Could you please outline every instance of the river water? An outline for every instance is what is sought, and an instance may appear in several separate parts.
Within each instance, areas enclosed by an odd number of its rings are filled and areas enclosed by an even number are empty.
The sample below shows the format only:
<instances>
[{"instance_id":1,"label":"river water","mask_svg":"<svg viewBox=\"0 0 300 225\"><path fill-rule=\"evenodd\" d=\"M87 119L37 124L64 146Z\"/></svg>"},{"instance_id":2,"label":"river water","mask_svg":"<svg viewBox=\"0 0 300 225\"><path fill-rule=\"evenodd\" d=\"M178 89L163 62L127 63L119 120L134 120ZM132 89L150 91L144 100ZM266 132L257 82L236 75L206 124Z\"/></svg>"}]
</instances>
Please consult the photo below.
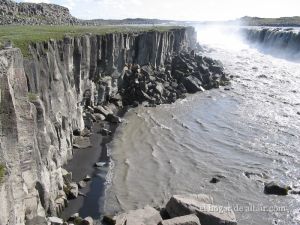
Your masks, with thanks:
<instances>
[{"instance_id":1,"label":"river water","mask_svg":"<svg viewBox=\"0 0 300 225\"><path fill-rule=\"evenodd\" d=\"M198 30L199 42L213 48L207 54L216 59L221 60L227 73L233 76L229 92L221 88L192 95L171 105L162 105L155 108L140 107L129 111L125 116L126 122L119 127L114 140L109 147L113 161L109 186L106 192L105 212L110 213L139 208L147 204L158 206L165 204L171 195L183 193L204 193L212 195L217 205L230 205L235 211L239 225L261 225L276 224L293 225L300 224L300 195L279 196L265 195L263 182L272 181L281 182L293 186L300 186L300 115L296 114L300 111L300 64L269 56L251 48L235 36L214 30ZM216 176L221 176L219 183L212 185L209 181Z\"/></svg>"}]
</instances>

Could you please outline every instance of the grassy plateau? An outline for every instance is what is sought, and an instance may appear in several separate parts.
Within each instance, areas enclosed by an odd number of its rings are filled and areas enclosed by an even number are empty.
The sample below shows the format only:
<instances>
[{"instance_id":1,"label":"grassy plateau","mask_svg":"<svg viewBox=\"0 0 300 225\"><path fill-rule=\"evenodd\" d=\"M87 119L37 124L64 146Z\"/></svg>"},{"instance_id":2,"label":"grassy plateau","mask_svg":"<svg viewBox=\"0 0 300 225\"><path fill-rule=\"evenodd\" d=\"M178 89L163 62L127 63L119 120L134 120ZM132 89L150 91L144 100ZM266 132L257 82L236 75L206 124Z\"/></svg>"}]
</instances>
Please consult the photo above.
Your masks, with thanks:
<instances>
[{"instance_id":1,"label":"grassy plateau","mask_svg":"<svg viewBox=\"0 0 300 225\"><path fill-rule=\"evenodd\" d=\"M4 43L9 40L12 41L14 47L20 48L22 52L25 57L29 55L28 47L30 43L34 43L46 41L50 39L54 39L58 40L62 39L65 35L72 36L79 36L88 33L96 34L121 33L136 33L148 31L165 31L179 27L173 26L51 26L49 25L33 26L9 25L11 26L0 26L0 43Z\"/></svg>"}]
</instances>

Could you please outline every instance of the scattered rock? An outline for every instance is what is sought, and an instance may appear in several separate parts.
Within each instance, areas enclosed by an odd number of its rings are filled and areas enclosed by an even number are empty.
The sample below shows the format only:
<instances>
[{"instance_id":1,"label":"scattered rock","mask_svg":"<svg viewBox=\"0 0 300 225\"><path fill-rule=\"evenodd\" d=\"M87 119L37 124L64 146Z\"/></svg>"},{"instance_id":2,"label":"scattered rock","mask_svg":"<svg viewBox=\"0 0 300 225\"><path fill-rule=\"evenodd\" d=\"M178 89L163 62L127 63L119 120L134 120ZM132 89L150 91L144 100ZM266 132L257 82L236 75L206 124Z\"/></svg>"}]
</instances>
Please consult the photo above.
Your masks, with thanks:
<instances>
[{"instance_id":1,"label":"scattered rock","mask_svg":"<svg viewBox=\"0 0 300 225\"><path fill-rule=\"evenodd\" d=\"M296 195L300 195L300 190L292 190L291 189L290 194Z\"/></svg>"},{"instance_id":2,"label":"scattered rock","mask_svg":"<svg viewBox=\"0 0 300 225\"><path fill-rule=\"evenodd\" d=\"M70 199L74 199L78 197L78 185L75 183L69 183L71 184L67 185L66 191L65 191L68 198Z\"/></svg>"},{"instance_id":3,"label":"scattered rock","mask_svg":"<svg viewBox=\"0 0 300 225\"><path fill-rule=\"evenodd\" d=\"M81 135L81 131L78 129L74 129L73 131L73 135L76 136L80 136Z\"/></svg>"},{"instance_id":4,"label":"scattered rock","mask_svg":"<svg viewBox=\"0 0 300 225\"><path fill-rule=\"evenodd\" d=\"M111 131L107 129L103 128L101 129L99 130L101 131L97 132L104 136L108 136L112 134L112 131Z\"/></svg>"},{"instance_id":5,"label":"scattered rock","mask_svg":"<svg viewBox=\"0 0 300 225\"><path fill-rule=\"evenodd\" d=\"M142 225L140 224L147 225L155 225L162 221L162 219L158 211L152 207L148 206L147 206L142 209L134 210L127 212L129 213L124 213L117 216L113 218L113 221L115 225L125 225L123 224L132 225Z\"/></svg>"},{"instance_id":6,"label":"scattered rock","mask_svg":"<svg viewBox=\"0 0 300 225\"><path fill-rule=\"evenodd\" d=\"M166 208L171 218L192 214L196 214L200 221L202 225L219 225L223 224L230 225L236 225L237 223L236 218L234 212L230 208L216 205L212 205L212 197L205 195L174 195L169 201L166 206Z\"/></svg>"},{"instance_id":7,"label":"scattered rock","mask_svg":"<svg viewBox=\"0 0 300 225\"><path fill-rule=\"evenodd\" d=\"M106 118L107 121L111 123L122 123L122 119L119 117L112 114L108 114Z\"/></svg>"},{"instance_id":8,"label":"scattered rock","mask_svg":"<svg viewBox=\"0 0 300 225\"><path fill-rule=\"evenodd\" d=\"M86 182L89 182L91 180L91 176L90 175L86 175L84 179L82 179Z\"/></svg>"},{"instance_id":9,"label":"scattered rock","mask_svg":"<svg viewBox=\"0 0 300 225\"><path fill-rule=\"evenodd\" d=\"M63 220L61 218L55 217L48 217L48 222L49 220L50 225L62 225L63 224Z\"/></svg>"},{"instance_id":10,"label":"scattered rock","mask_svg":"<svg viewBox=\"0 0 300 225\"><path fill-rule=\"evenodd\" d=\"M73 147L79 149L84 149L92 146L91 142L89 137L75 136L77 137L74 137L73 143Z\"/></svg>"},{"instance_id":11,"label":"scattered rock","mask_svg":"<svg viewBox=\"0 0 300 225\"><path fill-rule=\"evenodd\" d=\"M99 113L95 113L94 115L96 119L96 121L104 121L105 120L105 116L104 115Z\"/></svg>"},{"instance_id":12,"label":"scattered rock","mask_svg":"<svg viewBox=\"0 0 300 225\"><path fill-rule=\"evenodd\" d=\"M93 225L94 223L93 219L91 217L87 217L83 219L80 225Z\"/></svg>"},{"instance_id":13,"label":"scattered rock","mask_svg":"<svg viewBox=\"0 0 300 225\"><path fill-rule=\"evenodd\" d=\"M91 135L91 131L86 128L84 128L81 132L81 136L86 137L92 136Z\"/></svg>"},{"instance_id":14,"label":"scattered rock","mask_svg":"<svg viewBox=\"0 0 300 225\"><path fill-rule=\"evenodd\" d=\"M195 77L191 76L189 76L184 79L183 84L188 92L189 93L195 93L199 91L203 91L204 90L202 86L202 82Z\"/></svg>"},{"instance_id":15,"label":"scattered rock","mask_svg":"<svg viewBox=\"0 0 300 225\"><path fill-rule=\"evenodd\" d=\"M94 108L94 112L97 113L104 115L106 117L111 113L102 106L95 106Z\"/></svg>"},{"instance_id":16,"label":"scattered rock","mask_svg":"<svg viewBox=\"0 0 300 225\"><path fill-rule=\"evenodd\" d=\"M114 220L114 216L104 215L103 218L102 222L105 224L110 225L115 225L116 223L115 218Z\"/></svg>"},{"instance_id":17,"label":"scattered rock","mask_svg":"<svg viewBox=\"0 0 300 225\"><path fill-rule=\"evenodd\" d=\"M220 182L220 179L219 179L215 177L211 179L210 182L211 183L215 184Z\"/></svg>"},{"instance_id":18,"label":"scattered rock","mask_svg":"<svg viewBox=\"0 0 300 225\"><path fill-rule=\"evenodd\" d=\"M276 182L272 182L265 184L264 191L265 194L278 195L288 195L288 192L290 188L287 186L280 185L275 183Z\"/></svg>"},{"instance_id":19,"label":"scattered rock","mask_svg":"<svg viewBox=\"0 0 300 225\"><path fill-rule=\"evenodd\" d=\"M95 167L104 167L106 164L106 162L97 162L96 164L95 162Z\"/></svg>"},{"instance_id":20,"label":"scattered rock","mask_svg":"<svg viewBox=\"0 0 300 225\"><path fill-rule=\"evenodd\" d=\"M86 187L86 182L84 181L79 181L78 183L78 187L81 189Z\"/></svg>"},{"instance_id":21,"label":"scattered rock","mask_svg":"<svg viewBox=\"0 0 300 225\"><path fill-rule=\"evenodd\" d=\"M87 197L87 195L81 192L78 192L78 195L83 197Z\"/></svg>"},{"instance_id":22,"label":"scattered rock","mask_svg":"<svg viewBox=\"0 0 300 225\"><path fill-rule=\"evenodd\" d=\"M72 222L76 220L76 218L80 217L79 216L79 213L74 213L76 214L71 215L68 220L68 222Z\"/></svg>"},{"instance_id":23,"label":"scattered rock","mask_svg":"<svg viewBox=\"0 0 300 225\"><path fill-rule=\"evenodd\" d=\"M196 215L191 214L186 216L176 217L172 219L162 221L159 225L201 225L199 219Z\"/></svg>"},{"instance_id":24,"label":"scattered rock","mask_svg":"<svg viewBox=\"0 0 300 225\"><path fill-rule=\"evenodd\" d=\"M73 173L69 172L63 168L61 168L62 176L64 180L65 185L66 184L70 184L72 181L72 174Z\"/></svg>"}]
</instances>

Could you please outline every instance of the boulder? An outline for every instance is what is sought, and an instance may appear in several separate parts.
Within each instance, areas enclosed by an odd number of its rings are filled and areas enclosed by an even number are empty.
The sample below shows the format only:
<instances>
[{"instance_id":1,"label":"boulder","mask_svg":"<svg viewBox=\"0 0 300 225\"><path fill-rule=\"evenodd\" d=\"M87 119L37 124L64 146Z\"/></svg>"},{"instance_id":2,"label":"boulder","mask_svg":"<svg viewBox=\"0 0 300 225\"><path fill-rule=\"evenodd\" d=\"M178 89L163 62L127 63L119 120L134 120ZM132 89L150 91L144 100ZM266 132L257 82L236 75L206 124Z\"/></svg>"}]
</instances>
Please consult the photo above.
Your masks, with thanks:
<instances>
[{"instance_id":1,"label":"boulder","mask_svg":"<svg viewBox=\"0 0 300 225\"><path fill-rule=\"evenodd\" d=\"M127 212L129 213L124 213L114 217L112 221L115 221L115 225L126 225L124 224L131 225L156 225L160 222L162 221L159 211L158 211L152 207L148 206L147 206L142 209L134 210Z\"/></svg>"},{"instance_id":2,"label":"boulder","mask_svg":"<svg viewBox=\"0 0 300 225\"><path fill-rule=\"evenodd\" d=\"M186 89L188 92L189 93L195 93L199 91L203 91L204 90L202 86L202 82L200 80L193 76L189 76L183 79L183 84Z\"/></svg>"},{"instance_id":3,"label":"boulder","mask_svg":"<svg viewBox=\"0 0 300 225\"><path fill-rule=\"evenodd\" d=\"M48 217L48 222L49 220L50 225L62 225L63 223L63 219L56 217Z\"/></svg>"},{"instance_id":4,"label":"boulder","mask_svg":"<svg viewBox=\"0 0 300 225\"><path fill-rule=\"evenodd\" d=\"M278 184L274 183L276 182L271 182L266 184L265 183L264 192L265 194L280 195L288 195L288 192L290 188L287 186L282 185Z\"/></svg>"},{"instance_id":5,"label":"boulder","mask_svg":"<svg viewBox=\"0 0 300 225\"><path fill-rule=\"evenodd\" d=\"M95 106L94 108L94 112L97 113L99 113L105 116L105 117L111 113L103 107L101 106Z\"/></svg>"},{"instance_id":6,"label":"boulder","mask_svg":"<svg viewBox=\"0 0 300 225\"><path fill-rule=\"evenodd\" d=\"M95 165L95 167L104 167L106 164L106 162L96 162Z\"/></svg>"},{"instance_id":7,"label":"boulder","mask_svg":"<svg viewBox=\"0 0 300 225\"><path fill-rule=\"evenodd\" d=\"M86 175L84 179L82 179L86 182L89 182L91 180L91 176L90 175Z\"/></svg>"},{"instance_id":8,"label":"boulder","mask_svg":"<svg viewBox=\"0 0 300 225\"><path fill-rule=\"evenodd\" d=\"M72 182L72 174L73 173L69 172L63 168L61 168L62 176L64 180L64 183L68 184Z\"/></svg>"},{"instance_id":9,"label":"boulder","mask_svg":"<svg viewBox=\"0 0 300 225\"><path fill-rule=\"evenodd\" d=\"M112 134L112 131L111 131L107 129L104 128L100 129L98 133L99 133L104 136L108 136Z\"/></svg>"},{"instance_id":10,"label":"boulder","mask_svg":"<svg viewBox=\"0 0 300 225\"><path fill-rule=\"evenodd\" d=\"M86 128L84 128L81 132L81 136L86 137L92 136L91 135L91 131Z\"/></svg>"},{"instance_id":11,"label":"boulder","mask_svg":"<svg viewBox=\"0 0 300 225\"><path fill-rule=\"evenodd\" d=\"M78 187L81 189L86 187L86 182L84 181L79 181L78 183Z\"/></svg>"},{"instance_id":12,"label":"boulder","mask_svg":"<svg viewBox=\"0 0 300 225\"><path fill-rule=\"evenodd\" d=\"M85 218L81 221L80 225L93 225L94 223L93 219L91 217L87 217Z\"/></svg>"},{"instance_id":13,"label":"boulder","mask_svg":"<svg viewBox=\"0 0 300 225\"><path fill-rule=\"evenodd\" d=\"M112 114L109 114L106 118L107 121L113 123L121 123L122 121L123 120L119 117Z\"/></svg>"},{"instance_id":14,"label":"boulder","mask_svg":"<svg viewBox=\"0 0 300 225\"><path fill-rule=\"evenodd\" d=\"M74 213L76 214L71 215L68 220L68 222L72 222L76 220L76 218L79 218L79 213Z\"/></svg>"},{"instance_id":15,"label":"boulder","mask_svg":"<svg viewBox=\"0 0 300 225\"><path fill-rule=\"evenodd\" d=\"M210 183L216 184L216 183L220 182L220 179L215 177L213 177L210 181Z\"/></svg>"},{"instance_id":16,"label":"boulder","mask_svg":"<svg viewBox=\"0 0 300 225\"><path fill-rule=\"evenodd\" d=\"M75 136L73 142L73 147L79 149L84 149L92 146L91 142L89 137L87 137Z\"/></svg>"},{"instance_id":17,"label":"boulder","mask_svg":"<svg viewBox=\"0 0 300 225\"><path fill-rule=\"evenodd\" d=\"M218 206L212 204L212 197L205 195L174 195L169 201L166 206L166 209L171 218L193 214L197 215L202 225L219 225L223 224L230 225L236 225L237 223L235 215L233 211L228 207Z\"/></svg>"},{"instance_id":18,"label":"boulder","mask_svg":"<svg viewBox=\"0 0 300 225\"><path fill-rule=\"evenodd\" d=\"M176 217L172 219L162 221L159 225L201 225L199 219L196 215L193 214L185 216L177 217Z\"/></svg>"},{"instance_id":19,"label":"boulder","mask_svg":"<svg viewBox=\"0 0 300 225\"><path fill-rule=\"evenodd\" d=\"M70 183L67 187L67 191L66 193L69 199L74 199L78 197L78 185L75 183Z\"/></svg>"},{"instance_id":20,"label":"boulder","mask_svg":"<svg viewBox=\"0 0 300 225\"><path fill-rule=\"evenodd\" d=\"M94 115L96 119L96 121L104 121L105 120L105 116L103 114L99 113L95 113Z\"/></svg>"}]
</instances>

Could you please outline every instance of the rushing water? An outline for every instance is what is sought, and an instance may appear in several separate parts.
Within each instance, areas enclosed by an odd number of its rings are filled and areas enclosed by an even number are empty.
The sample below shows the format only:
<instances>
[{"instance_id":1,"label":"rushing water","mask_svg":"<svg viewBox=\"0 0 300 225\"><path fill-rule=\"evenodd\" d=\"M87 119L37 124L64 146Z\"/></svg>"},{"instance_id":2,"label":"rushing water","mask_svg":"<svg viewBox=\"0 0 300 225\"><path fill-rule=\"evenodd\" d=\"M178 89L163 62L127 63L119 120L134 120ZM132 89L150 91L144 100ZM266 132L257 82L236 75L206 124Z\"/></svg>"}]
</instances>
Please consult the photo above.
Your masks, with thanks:
<instances>
[{"instance_id":1,"label":"rushing water","mask_svg":"<svg viewBox=\"0 0 300 225\"><path fill-rule=\"evenodd\" d=\"M228 35L224 38L224 32L218 33L214 30L209 32L199 31L199 41L213 48L209 55L222 61L228 74L233 75L231 90L227 91L222 88L192 95L171 105L162 105L155 108L140 107L132 110L126 115L126 122L119 127L115 138L110 147L114 164L111 184L107 191L106 212L113 212L138 208L148 204L161 207L173 194L184 193L206 193L214 197L216 205L231 205L235 211L239 224L244 225L254 224L259 225L277 224L292 225L300 224L300 201L298 195L281 196L267 195L263 193L264 181L281 181L289 185L300 185L300 115L296 114L300 111L300 64L294 63L262 54L242 43L237 39ZM210 180L217 175L224 176L218 184L210 184Z\"/></svg>"}]
</instances>

